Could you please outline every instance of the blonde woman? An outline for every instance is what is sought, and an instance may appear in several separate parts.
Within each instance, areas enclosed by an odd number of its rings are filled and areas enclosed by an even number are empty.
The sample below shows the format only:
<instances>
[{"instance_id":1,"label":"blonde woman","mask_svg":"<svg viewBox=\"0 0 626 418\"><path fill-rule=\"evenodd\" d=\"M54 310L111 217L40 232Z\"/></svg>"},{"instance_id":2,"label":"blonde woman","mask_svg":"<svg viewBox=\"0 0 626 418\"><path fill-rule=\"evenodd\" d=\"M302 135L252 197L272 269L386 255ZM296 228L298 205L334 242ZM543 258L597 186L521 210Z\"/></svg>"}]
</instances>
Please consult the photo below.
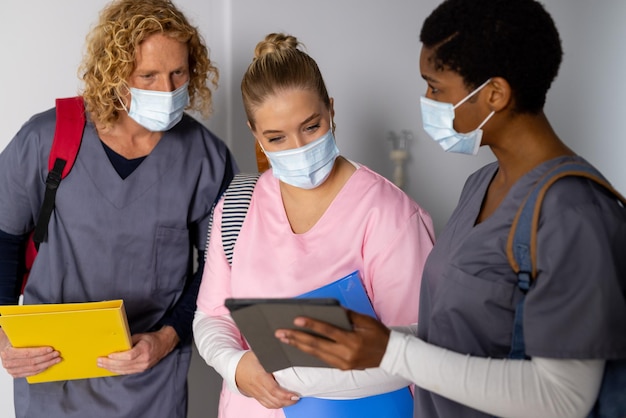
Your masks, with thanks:
<instances>
[{"instance_id":1,"label":"blonde woman","mask_svg":"<svg viewBox=\"0 0 626 418\"><path fill-rule=\"evenodd\" d=\"M270 374L265 371L230 318L223 299L230 297L292 297L318 288L358 270L365 289L379 318L386 324L408 324L417 320L417 305L423 263L433 244L433 230L430 215L389 181L364 166L340 155L334 136L334 101L329 96L317 64L301 47L296 37L283 34L270 34L257 45L255 56L242 81L243 100L251 132L266 154L272 168L264 173L257 182L248 211L234 248L231 267L225 257L220 231L223 203L217 204L194 326L194 337L201 356L223 376L225 382L220 401L220 417L284 417L283 408L295 404L303 397L346 399L368 396L374 389L385 392L408 386L404 379L399 379L380 387L379 370L353 373L321 368L290 368Z\"/></svg>"}]
</instances>

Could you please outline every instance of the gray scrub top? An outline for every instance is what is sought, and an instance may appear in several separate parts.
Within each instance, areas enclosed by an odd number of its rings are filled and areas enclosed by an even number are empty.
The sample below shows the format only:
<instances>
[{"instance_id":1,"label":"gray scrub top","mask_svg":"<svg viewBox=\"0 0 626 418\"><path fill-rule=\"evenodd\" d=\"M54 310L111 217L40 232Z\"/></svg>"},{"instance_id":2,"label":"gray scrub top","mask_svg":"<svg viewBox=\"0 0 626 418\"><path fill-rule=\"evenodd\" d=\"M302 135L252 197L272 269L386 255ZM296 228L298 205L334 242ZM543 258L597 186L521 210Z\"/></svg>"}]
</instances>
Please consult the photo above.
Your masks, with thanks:
<instances>
[{"instance_id":1,"label":"gray scrub top","mask_svg":"<svg viewBox=\"0 0 626 418\"><path fill-rule=\"evenodd\" d=\"M586 179L569 177L556 182L547 193L542 207L537 238L538 274L534 287L527 294L524 310L524 334L527 355L551 358L584 359L626 357L626 240L626 211L601 187ZM522 177L511 189L496 211L487 219L476 226L476 221L489 184L498 169L497 163L490 164L473 174L466 183L457 206L428 259L425 267L421 291L418 337L433 344L458 352L480 357L505 358L509 354L515 306L521 295L517 287L517 279L506 258L506 241L515 214L529 190L548 169L565 160L584 161L579 157L562 157L544 163ZM490 416L418 388L415 400L415 417L485 417Z\"/></svg>"},{"instance_id":2,"label":"gray scrub top","mask_svg":"<svg viewBox=\"0 0 626 418\"><path fill-rule=\"evenodd\" d=\"M122 180L111 164L91 122L87 123L77 160L69 175L62 181L56 196L56 206L48 227L48 241L42 244L31 272L24 296L24 304L75 302L124 299L132 334L158 329L159 322L180 298L192 268L193 245L203 251L210 212L222 184L229 153L225 144L190 116L185 115L181 122L165 133L159 143L131 175ZM186 379L191 353L190 342L182 344L153 368L141 374L29 385L24 379L15 379L15 401L17 417L65 418L70 417L182 417L186 416ZM31 230L42 203L55 118L54 109L32 117L22 128L0 156L0 230L19 236Z\"/></svg>"}]
</instances>

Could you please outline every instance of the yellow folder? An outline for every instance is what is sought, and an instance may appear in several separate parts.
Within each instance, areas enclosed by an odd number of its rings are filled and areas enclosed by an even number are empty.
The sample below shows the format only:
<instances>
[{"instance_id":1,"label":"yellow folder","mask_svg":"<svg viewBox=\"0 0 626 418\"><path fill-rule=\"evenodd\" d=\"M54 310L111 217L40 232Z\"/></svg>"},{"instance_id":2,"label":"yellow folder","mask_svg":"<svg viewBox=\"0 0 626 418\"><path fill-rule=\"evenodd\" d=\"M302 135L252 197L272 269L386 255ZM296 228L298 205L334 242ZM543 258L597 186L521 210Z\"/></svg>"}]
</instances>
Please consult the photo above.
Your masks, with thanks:
<instances>
[{"instance_id":1,"label":"yellow folder","mask_svg":"<svg viewBox=\"0 0 626 418\"><path fill-rule=\"evenodd\" d=\"M96 366L97 358L106 356L114 352L123 351L131 348L130 334L126 314L122 300L113 300L109 301L62 304L21 305L12 305L0 306L0 325L15 348L49 346L60 352L61 362L36 375L26 378L29 383L111 376L116 374Z\"/></svg>"}]
</instances>

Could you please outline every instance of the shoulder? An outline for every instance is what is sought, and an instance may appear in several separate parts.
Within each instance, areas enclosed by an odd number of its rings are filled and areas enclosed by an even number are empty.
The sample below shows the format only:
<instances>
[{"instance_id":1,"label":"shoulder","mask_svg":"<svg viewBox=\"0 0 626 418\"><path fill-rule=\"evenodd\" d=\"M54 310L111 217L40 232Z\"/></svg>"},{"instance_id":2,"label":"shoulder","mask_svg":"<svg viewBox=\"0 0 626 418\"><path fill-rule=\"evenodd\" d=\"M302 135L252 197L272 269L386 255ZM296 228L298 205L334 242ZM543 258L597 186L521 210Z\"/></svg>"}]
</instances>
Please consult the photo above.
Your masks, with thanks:
<instances>
[{"instance_id":1,"label":"shoulder","mask_svg":"<svg viewBox=\"0 0 626 418\"><path fill-rule=\"evenodd\" d=\"M387 198L403 202L416 204L407 194L385 177L365 166L361 165L354 173L347 184L365 194L365 196L372 199Z\"/></svg>"},{"instance_id":2,"label":"shoulder","mask_svg":"<svg viewBox=\"0 0 626 418\"><path fill-rule=\"evenodd\" d=\"M220 161L227 163L234 161L226 144L222 139L208 128L190 115L184 114L183 119L168 132L168 137L179 144L178 146L185 150L191 159L201 160L206 159Z\"/></svg>"},{"instance_id":3,"label":"shoulder","mask_svg":"<svg viewBox=\"0 0 626 418\"><path fill-rule=\"evenodd\" d=\"M201 142L222 148L226 146L222 139L203 124L191 116L185 113L181 121L176 126L171 129L171 132L180 136L184 140L193 143Z\"/></svg>"},{"instance_id":4,"label":"shoulder","mask_svg":"<svg viewBox=\"0 0 626 418\"><path fill-rule=\"evenodd\" d=\"M256 182L253 192L253 200L265 202L267 201L271 202L280 201L280 190L279 181L273 176L271 168L262 173L261 173Z\"/></svg>"},{"instance_id":5,"label":"shoulder","mask_svg":"<svg viewBox=\"0 0 626 418\"><path fill-rule=\"evenodd\" d=\"M626 210L620 203L619 205L617 196L615 195L602 185L586 177L572 175L561 178L552 184L546 192L544 200L542 204L542 211L553 212L555 216L564 211L574 211L582 214L601 213L605 216L617 217L623 220L626 215ZM571 161L582 162L588 164L585 160L579 157L571 157ZM555 166L555 162L551 162L551 166Z\"/></svg>"},{"instance_id":6,"label":"shoulder","mask_svg":"<svg viewBox=\"0 0 626 418\"><path fill-rule=\"evenodd\" d=\"M601 185L587 178L578 176L567 176L556 181L546 192L539 210L537 240L544 243L545 252L550 252L559 248L566 249L570 262L577 260L583 261L586 266L596 263L612 265L623 258L621 254L626 244L626 209L618 198ZM626 271L626 263L620 261L622 271Z\"/></svg>"},{"instance_id":7,"label":"shoulder","mask_svg":"<svg viewBox=\"0 0 626 418\"><path fill-rule=\"evenodd\" d=\"M361 165L352 176L344 188L344 192L350 194L352 199L360 202L359 205L367 205L377 214L386 214L384 215L404 218L410 217L418 213L422 217L426 217L430 218L429 214L415 201L402 190L385 177L377 173L365 166Z\"/></svg>"},{"instance_id":8,"label":"shoulder","mask_svg":"<svg viewBox=\"0 0 626 418\"><path fill-rule=\"evenodd\" d=\"M626 246L626 209L623 204L619 202L618 198L603 186L587 178L572 176L560 179L549 188L541 205L539 220L539 229L547 228L551 230L560 226L560 230L579 230L582 245L587 246L593 241L598 245L597 240L611 242L615 245ZM587 239L582 239L583 235Z\"/></svg>"},{"instance_id":9,"label":"shoulder","mask_svg":"<svg viewBox=\"0 0 626 418\"><path fill-rule=\"evenodd\" d=\"M54 108L43 112L36 114L23 124L20 129L2 152L2 160L0 166L5 166L12 165L12 170L16 170L18 166L23 168L28 171L40 166L47 169L47 161L53 139L56 119ZM5 163L5 159L13 160L9 164Z\"/></svg>"},{"instance_id":10,"label":"shoulder","mask_svg":"<svg viewBox=\"0 0 626 418\"><path fill-rule=\"evenodd\" d=\"M16 136L16 140L23 141L26 143L31 143L35 141L38 143L48 143L51 145L54 134L54 132L56 121L56 113L54 107L43 112L34 115L26 122L21 127Z\"/></svg>"}]
</instances>

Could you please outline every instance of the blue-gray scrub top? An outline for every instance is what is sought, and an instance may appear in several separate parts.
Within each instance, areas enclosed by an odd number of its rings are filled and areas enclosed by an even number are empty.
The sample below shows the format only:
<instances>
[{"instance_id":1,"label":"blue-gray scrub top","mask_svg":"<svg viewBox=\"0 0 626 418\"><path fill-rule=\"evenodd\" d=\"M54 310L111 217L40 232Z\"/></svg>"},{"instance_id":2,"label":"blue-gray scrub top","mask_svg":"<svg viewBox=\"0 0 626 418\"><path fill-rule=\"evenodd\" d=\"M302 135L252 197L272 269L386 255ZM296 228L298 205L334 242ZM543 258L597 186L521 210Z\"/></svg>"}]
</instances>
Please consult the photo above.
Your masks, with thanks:
<instances>
[{"instance_id":1,"label":"blue-gray scrub top","mask_svg":"<svg viewBox=\"0 0 626 418\"><path fill-rule=\"evenodd\" d=\"M48 241L41 246L31 272L24 296L24 304L76 302L123 299L132 334L156 330L161 320L180 298L192 269L193 245L203 251L211 208L218 195L230 158L225 144L190 116L185 115L180 123L165 133L157 145L133 173L122 180L110 162L92 123L88 121L74 168L61 183L56 196L56 206L48 227ZM187 341L147 372L133 375L28 385L24 379L15 380L15 401L17 417L41 418L96 417L186 417L186 379L192 348ZM24 125L0 156L0 230L17 236L32 230L43 199L49 152L55 125L55 110L50 110L35 116Z\"/></svg>"},{"instance_id":2,"label":"blue-gray scrub top","mask_svg":"<svg viewBox=\"0 0 626 418\"><path fill-rule=\"evenodd\" d=\"M538 274L534 287L527 294L524 311L524 334L527 355L551 358L582 359L626 357L626 210L600 186L586 179L570 177L557 181L547 193L542 207L537 238ZM481 223L475 224L488 186L498 169L497 163L490 164L473 174L466 183L458 205L438 239L426 263L421 291L418 336L425 341L458 352L482 357L503 358L509 354L515 305L521 295L517 287L517 279L506 258L506 241L515 214L529 190L548 169L565 160L583 160L579 157L562 157L544 163L522 177L511 189L496 211ZM487 415L419 388L416 392L415 417L487 417Z\"/></svg>"}]
</instances>

